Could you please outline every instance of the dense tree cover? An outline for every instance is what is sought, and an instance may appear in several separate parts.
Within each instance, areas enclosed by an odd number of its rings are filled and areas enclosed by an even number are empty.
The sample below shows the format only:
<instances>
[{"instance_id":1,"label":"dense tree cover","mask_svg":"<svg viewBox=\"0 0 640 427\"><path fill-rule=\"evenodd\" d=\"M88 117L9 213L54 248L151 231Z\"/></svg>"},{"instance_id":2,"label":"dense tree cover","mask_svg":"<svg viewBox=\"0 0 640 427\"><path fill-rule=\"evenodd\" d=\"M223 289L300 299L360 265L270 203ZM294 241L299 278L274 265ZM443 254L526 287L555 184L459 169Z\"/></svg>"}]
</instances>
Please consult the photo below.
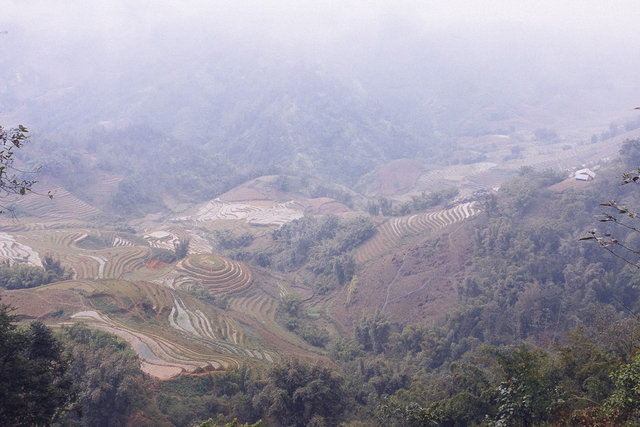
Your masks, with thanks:
<instances>
[{"instance_id":1,"label":"dense tree cover","mask_svg":"<svg viewBox=\"0 0 640 427\"><path fill-rule=\"evenodd\" d=\"M47 254L42 261L44 267L39 267L26 264L18 263L11 265L8 261L0 263L0 286L9 289L18 289L29 288L69 279L72 277L72 271L61 266L60 261L55 259Z\"/></svg>"},{"instance_id":2,"label":"dense tree cover","mask_svg":"<svg viewBox=\"0 0 640 427\"><path fill-rule=\"evenodd\" d=\"M361 318L359 323L355 325L355 337L358 342L362 346L364 350L369 350L375 353L381 353L389 338L391 330L391 324L388 317L377 309L374 314L370 316L365 315Z\"/></svg>"},{"instance_id":3,"label":"dense tree cover","mask_svg":"<svg viewBox=\"0 0 640 427\"><path fill-rule=\"evenodd\" d=\"M588 231L586 235L579 240L586 241L590 240L597 242L600 246L613 255L633 267L640 268L640 254L638 250L640 237L640 229L635 223L639 213L634 200L632 207L625 205L630 200L618 200L613 197L601 203L607 210L600 215L599 221L611 225L605 231L594 228ZM622 146L620 152L625 160L625 165L628 169L622 175L621 185L640 182L640 167L632 166L640 163L640 139L625 140Z\"/></svg>"},{"instance_id":4,"label":"dense tree cover","mask_svg":"<svg viewBox=\"0 0 640 427\"><path fill-rule=\"evenodd\" d=\"M474 225L473 258L458 286L460 305L440 323L406 325L401 332L392 333L377 349L370 338L380 315L366 316L355 326L354 340L339 340L331 344L332 352L356 390L355 401L375 410L375 417L381 425L467 425L472 424L521 425L586 421L594 425L634 422L637 412L629 395L633 395L635 368L633 364L638 350L640 325L628 314L640 312L639 294L636 289L638 270L577 240L593 222L601 194L612 186L605 170L587 191L552 192L546 188L557 180L556 174L522 169L520 176L504 186L500 193L485 200L485 212ZM625 194L618 186L611 192L632 201L634 194ZM623 232L621 239L632 238ZM630 378L628 384L619 378ZM574 333L566 333L580 325Z\"/></svg>"},{"instance_id":5,"label":"dense tree cover","mask_svg":"<svg viewBox=\"0 0 640 427\"><path fill-rule=\"evenodd\" d=\"M264 387L255 398L258 407L262 409L267 418L282 426L294 426L299 427L308 426L335 425L343 412L348 402L347 396L343 390L343 378L328 368L317 364L310 366L295 359L290 359L283 363L274 365L267 374Z\"/></svg>"},{"instance_id":6,"label":"dense tree cover","mask_svg":"<svg viewBox=\"0 0 640 427\"><path fill-rule=\"evenodd\" d=\"M335 216L329 216L321 217L309 216L291 222L273 231L272 237L275 244L270 252L262 252L254 256L254 261L262 266L271 266L284 271L291 271L303 268L314 275L316 289L321 292L325 292L332 288L348 282L353 276L355 272L355 263L351 251L372 236L375 232L375 228L370 218L362 216L350 219L342 220Z\"/></svg>"},{"instance_id":7,"label":"dense tree cover","mask_svg":"<svg viewBox=\"0 0 640 427\"><path fill-rule=\"evenodd\" d=\"M136 407L141 407L145 400L145 394L141 383L142 375L139 367L140 363L138 358L124 341L112 335L100 331L92 330L81 324L77 324L62 330L62 339L70 349L71 359L69 372L77 389L78 410L68 413L58 422L65 426L102 426L107 427L125 425Z\"/></svg>"},{"instance_id":8,"label":"dense tree cover","mask_svg":"<svg viewBox=\"0 0 640 427\"><path fill-rule=\"evenodd\" d=\"M441 190L427 193L423 191L420 195L414 195L411 200L398 205L394 206L392 200L382 197L376 201L370 200L367 203L367 211L370 215L399 216L409 215L409 214L426 210L452 200L458 193L458 188L448 188Z\"/></svg>"},{"instance_id":9,"label":"dense tree cover","mask_svg":"<svg viewBox=\"0 0 640 427\"><path fill-rule=\"evenodd\" d=\"M213 234L219 246L223 249L235 249L245 247L249 245L253 242L254 238L251 233L247 232L237 235L227 228L223 230L215 230Z\"/></svg>"},{"instance_id":10,"label":"dense tree cover","mask_svg":"<svg viewBox=\"0 0 640 427\"><path fill-rule=\"evenodd\" d=\"M174 241L174 251L175 255L178 260L185 258L188 254L190 242L190 238L183 238L181 239L176 240L178 241Z\"/></svg>"},{"instance_id":11,"label":"dense tree cover","mask_svg":"<svg viewBox=\"0 0 640 427\"><path fill-rule=\"evenodd\" d=\"M27 327L18 327L8 305L0 304L0 419L3 425L9 426L28 425L48 425L60 419L71 406L75 399L72 379L69 374L69 359L64 353L62 345L53 335L50 329L40 322L33 322Z\"/></svg>"},{"instance_id":12,"label":"dense tree cover","mask_svg":"<svg viewBox=\"0 0 640 427\"><path fill-rule=\"evenodd\" d=\"M310 344L315 346L322 347L329 341L329 333L325 330L314 325L310 317L304 312L301 299L294 294L287 294L280 297L276 310L278 321L284 325L288 329L299 335Z\"/></svg>"},{"instance_id":13,"label":"dense tree cover","mask_svg":"<svg viewBox=\"0 0 640 427\"><path fill-rule=\"evenodd\" d=\"M148 425L152 425L149 420L158 423L166 422L178 426L242 426L247 423L253 426L315 426L336 425L344 418L345 412L351 405L350 395L343 376L333 369L320 363L310 364L297 359L287 359L273 364L266 369L252 370L245 365L220 372L199 374L194 376L184 376L171 380L159 382L154 387L154 402L138 400L132 404L133 408L144 412Z\"/></svg>"},{"instance_id":14,"label":"dense tree cover","mask_svg":"<svg viewBox=\"0 0 640 427\"><path fill-rule=\"evenodd\" d=\"M135 216L167 208L163 195L172 194L183 200L200 201L211 199L252 176L234 166L217 153L211 153L196 145L178 141L150 128L143 126L132 126L121 130L96 130L89 135L80 136L76 135L35 144L25 155L26 159L46 159L42 165L42 172L59 179L65 187L91 202L120 215ZM92 187L96 184L96 169L115 175L124 176L108 203L98 199Z\"/></svg>"}]
</instances>

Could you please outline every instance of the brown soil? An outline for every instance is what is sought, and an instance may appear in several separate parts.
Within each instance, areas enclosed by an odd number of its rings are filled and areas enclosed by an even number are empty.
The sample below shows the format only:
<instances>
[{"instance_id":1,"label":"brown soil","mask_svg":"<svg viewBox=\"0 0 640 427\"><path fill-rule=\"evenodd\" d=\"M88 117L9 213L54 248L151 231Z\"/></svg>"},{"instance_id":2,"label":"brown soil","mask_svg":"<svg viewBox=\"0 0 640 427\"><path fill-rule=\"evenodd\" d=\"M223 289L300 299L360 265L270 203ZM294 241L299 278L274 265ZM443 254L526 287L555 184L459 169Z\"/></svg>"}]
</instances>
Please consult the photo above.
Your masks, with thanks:
<instances>
[{"instance_id":1,"label":"brown soil","mask_svg":"<svg viewBox=\"0 0 640 427\"><path fill-rule=\"evenodd\" d=\"M166 268L170 266L170 265L160 261L156 258L150 260L146 263L146 267L151 270L161 270Z\"/></svg>"},{"instance_id":2,"label":"brown soil","mask_svg":"<svg viewBox=\"0 0 640 427\"><path fill-rule=\"evenodd\" d=\"M175 366L168 366L155 364L142 360L141 363L141 370L147 374L161 380L167 380L172 378L184 372L182 368Z\"/></svg>"},{"instance_id":3,"label":"brown soil","mask_svg":"<svg viewBox=\"0 0 640 427\"><path fill-rule=\"evenodd\" d=\"M333 313L337 322L348 327L358 320L364 313L371 313L377 309L390 313L392 320L402 325L422 320L441 318L457 301L456 283L462 278L464 261L470 256L470 241L466 229L469 223L453 225L440 234L438 240L433 236L416 243L399 248L393 253L365 265L358 275L358 287L350 305L346 306L347 296L347 286L336 295Z\"/></svg>"},{"instance_id":4,"label":"brown soil","mask_svg":"<svg viewBox=\"0 0 640 427\"><path fill-rule=\"evenodd\" d=\"M421 170L417 164L412 160L408 159L400 159L392 162L382 167L377 173L376 178L379 184L379 193L385 196L389 196L403 193L409 190L415 183L421 174Z\"/></svg>"},{"instance_id":5,"label":"brown soil","mask_svg":"<svg viewBox=\"0 0 640 427\"><path fill-rule=\"evenodd\" d=\"M323 197L310 199L305 197L298 193L284 192L277 190L275 182L277 176L263 176L242 184L218 197L225 202L245 202L249 201L256 202L262 200L281 201L294 200L304 206L306 215L340 214L352 211L347 206L331 198Z\"/></svg>"},{"instance_id":6,"label":"brown soil","mask_svg":"<svg viewBox=\"0 0 640 427\"><path fill-rule=\"evenodd\" d=\"M8 304L15 308L14 314L24 318L37 319L43 319L52 313L60 309L70 313L83 310L88 305L84 302L84 298L73 291L64 289L58 289L50 287L41 287L37 288L16 290L7 290L2 292L1 296L3 304Z\"/></svg>"},{"instance_id":7,"label":"brown soil","mask_svg":"<svg viewBox=\"0 0 640 427\"><path fill-rule=\"evenodd\" d=\"M276 176L263 176L246 182L236 187L220 196L220 200L228 202L255 200L280 200L281 196L274 183Z\"/></svg>"},{"instance_id":8,"label":"brown soil","mask_svg":"<svg viewBox=\"0 0 640 427\"><path fill-rule=\"evenodd\" d=\"M593 182L591 181L584 181L576 180L574 177L570 177L549 187L548 187L551 191L558 192L562 192L569 189L584 189Z\"/></svg>"},{"instance_id":9,"label":"brown soil","mask_svg":"<svg viewBox=\"0 0 640 427\"><path fill-rule=\"evenodd\" d=\"M329 214L336 215L352 211L347 206L333 199L325 197L320 198L308 199L300 202L305 206L305 215L327 215Z\"/></svg>"}]
</instances>

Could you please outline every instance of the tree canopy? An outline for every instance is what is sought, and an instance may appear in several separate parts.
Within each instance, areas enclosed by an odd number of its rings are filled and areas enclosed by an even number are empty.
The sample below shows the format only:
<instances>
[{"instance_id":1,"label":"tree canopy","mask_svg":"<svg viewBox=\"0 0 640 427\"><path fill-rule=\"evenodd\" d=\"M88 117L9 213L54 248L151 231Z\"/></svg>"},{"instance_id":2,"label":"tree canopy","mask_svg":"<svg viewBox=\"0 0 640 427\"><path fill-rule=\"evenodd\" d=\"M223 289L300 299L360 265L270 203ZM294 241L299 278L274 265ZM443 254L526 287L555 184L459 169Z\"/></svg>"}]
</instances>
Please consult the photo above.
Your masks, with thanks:
<instances>
[{"instance_id":1,"label":"tree canopy","mask_svg":"<svg viewBox=\"0 0 640 427\"><path fill-rule=\"evenodd\" d=\"M63 346L53 335L50 329L41 322L32 322L29 327L18 327L15 322L15 317L10 312L10 307L1 303L0 308L0 380L0 419L5 426L30 425L47 425L59 419L71 406L75 399L72 379L68 373L69 360L63 351Z\"/></svg>"}]
</instances>

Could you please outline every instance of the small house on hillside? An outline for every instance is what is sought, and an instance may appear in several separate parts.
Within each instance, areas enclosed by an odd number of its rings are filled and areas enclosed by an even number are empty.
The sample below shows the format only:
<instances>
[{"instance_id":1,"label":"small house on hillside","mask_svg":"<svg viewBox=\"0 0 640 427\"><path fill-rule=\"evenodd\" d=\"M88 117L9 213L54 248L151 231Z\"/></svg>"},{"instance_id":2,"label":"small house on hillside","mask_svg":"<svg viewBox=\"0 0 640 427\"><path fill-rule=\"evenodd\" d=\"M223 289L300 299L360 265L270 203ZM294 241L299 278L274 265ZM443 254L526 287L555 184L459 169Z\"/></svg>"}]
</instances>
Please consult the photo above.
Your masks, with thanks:
<instances>
[{"instance_id":1,"label":"small house on hillside","mask_svg":"<svg viewBox=\"0 0 640 427\"><path fill-rule=\"evenodd\" d=\"M589 169L587 168L576 171L574 175L576 180L585 181L590 181L594 179L595 177L595 173Z\"/></svg>"}]
</instances>

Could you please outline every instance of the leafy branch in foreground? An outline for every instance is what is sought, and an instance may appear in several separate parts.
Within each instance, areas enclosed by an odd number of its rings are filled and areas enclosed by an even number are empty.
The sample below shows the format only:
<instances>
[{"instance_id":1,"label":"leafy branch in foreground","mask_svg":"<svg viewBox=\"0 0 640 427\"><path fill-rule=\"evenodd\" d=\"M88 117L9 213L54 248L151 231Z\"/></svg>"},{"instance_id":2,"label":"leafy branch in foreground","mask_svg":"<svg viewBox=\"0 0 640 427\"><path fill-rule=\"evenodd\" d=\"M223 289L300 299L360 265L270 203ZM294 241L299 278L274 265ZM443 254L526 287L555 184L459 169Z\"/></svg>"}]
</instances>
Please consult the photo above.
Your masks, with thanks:
<instances>
[{"instance_id":1,"label":"leafy branch in foreground","mask_svg":"<svg viewBox=\"0 0 640 427\"><path fill-rule=\"evenodd\" d=\"M596 229L588 231L588 235L578 239L582 241L591 240L596 241L599 245L616 257L633 266L640 269L640 248L636 249L620 241L624 240L618 236L614 236L611 232L602 232ZM615 200L610 200L599 205L611 209L613 213L604 213L599 217L599 222L604 223L610 223L618 227L622 227L628 233L640 233L640 229L622 218L627 218L636 219L638 216L638 212L621 205ZM625 166L631 168L640 163L640 139L629 139L623 143L620 150L620 154L625 161ZM637 167L635 171L627 171L622 174L621 185L633 183L640 183L640 167Z\"/></svg>"},{"instance_id":2,"label":"leafy branch in foreground","mask_svg":"<svg viewBox=\"0 0 640 427\"><path fill-rule=\"evenodd\" d=\"M592 229L587 232L588 235L579 239L580 241L595 240L598 244L616 257L635 267L640 268L640 250L632 248L622 243L613 234L608 232L604 233L600 233L597 229ZM640 229L633 226L608 213L603 213L598 222L609 222L622 227L632 232L640 233ZM608 201L610 202L601 203L600 206L610 207L616 210L618 215L625 215L631 218L636 218L638 213L625 207L620 207L616 201ZM612 249L616 246L622 250L618 253ZM631 257L632 255L639 258L634 261Z\"/></svg>"},{"instance_id":3,"label":"leafy branch in foreground","mask_svg":"<svg viewBox=\"0 0 640 427\"><path fill-rule=\"evenodd\" d=\"M0 125L0 197L5 197L12 194L23 195L33 191L33 187L38 181L34 179L25 179L23 175L37 173L40 168L30 171L24 171L19 169L14 166L14 160L15 150L20 148L29 141L28 129L21 124L16 128L5 129ZM0 205L0 213L5 207ZM47 197L52 198L52 194L49 192Z\"/></svg>"}]
</instances>

